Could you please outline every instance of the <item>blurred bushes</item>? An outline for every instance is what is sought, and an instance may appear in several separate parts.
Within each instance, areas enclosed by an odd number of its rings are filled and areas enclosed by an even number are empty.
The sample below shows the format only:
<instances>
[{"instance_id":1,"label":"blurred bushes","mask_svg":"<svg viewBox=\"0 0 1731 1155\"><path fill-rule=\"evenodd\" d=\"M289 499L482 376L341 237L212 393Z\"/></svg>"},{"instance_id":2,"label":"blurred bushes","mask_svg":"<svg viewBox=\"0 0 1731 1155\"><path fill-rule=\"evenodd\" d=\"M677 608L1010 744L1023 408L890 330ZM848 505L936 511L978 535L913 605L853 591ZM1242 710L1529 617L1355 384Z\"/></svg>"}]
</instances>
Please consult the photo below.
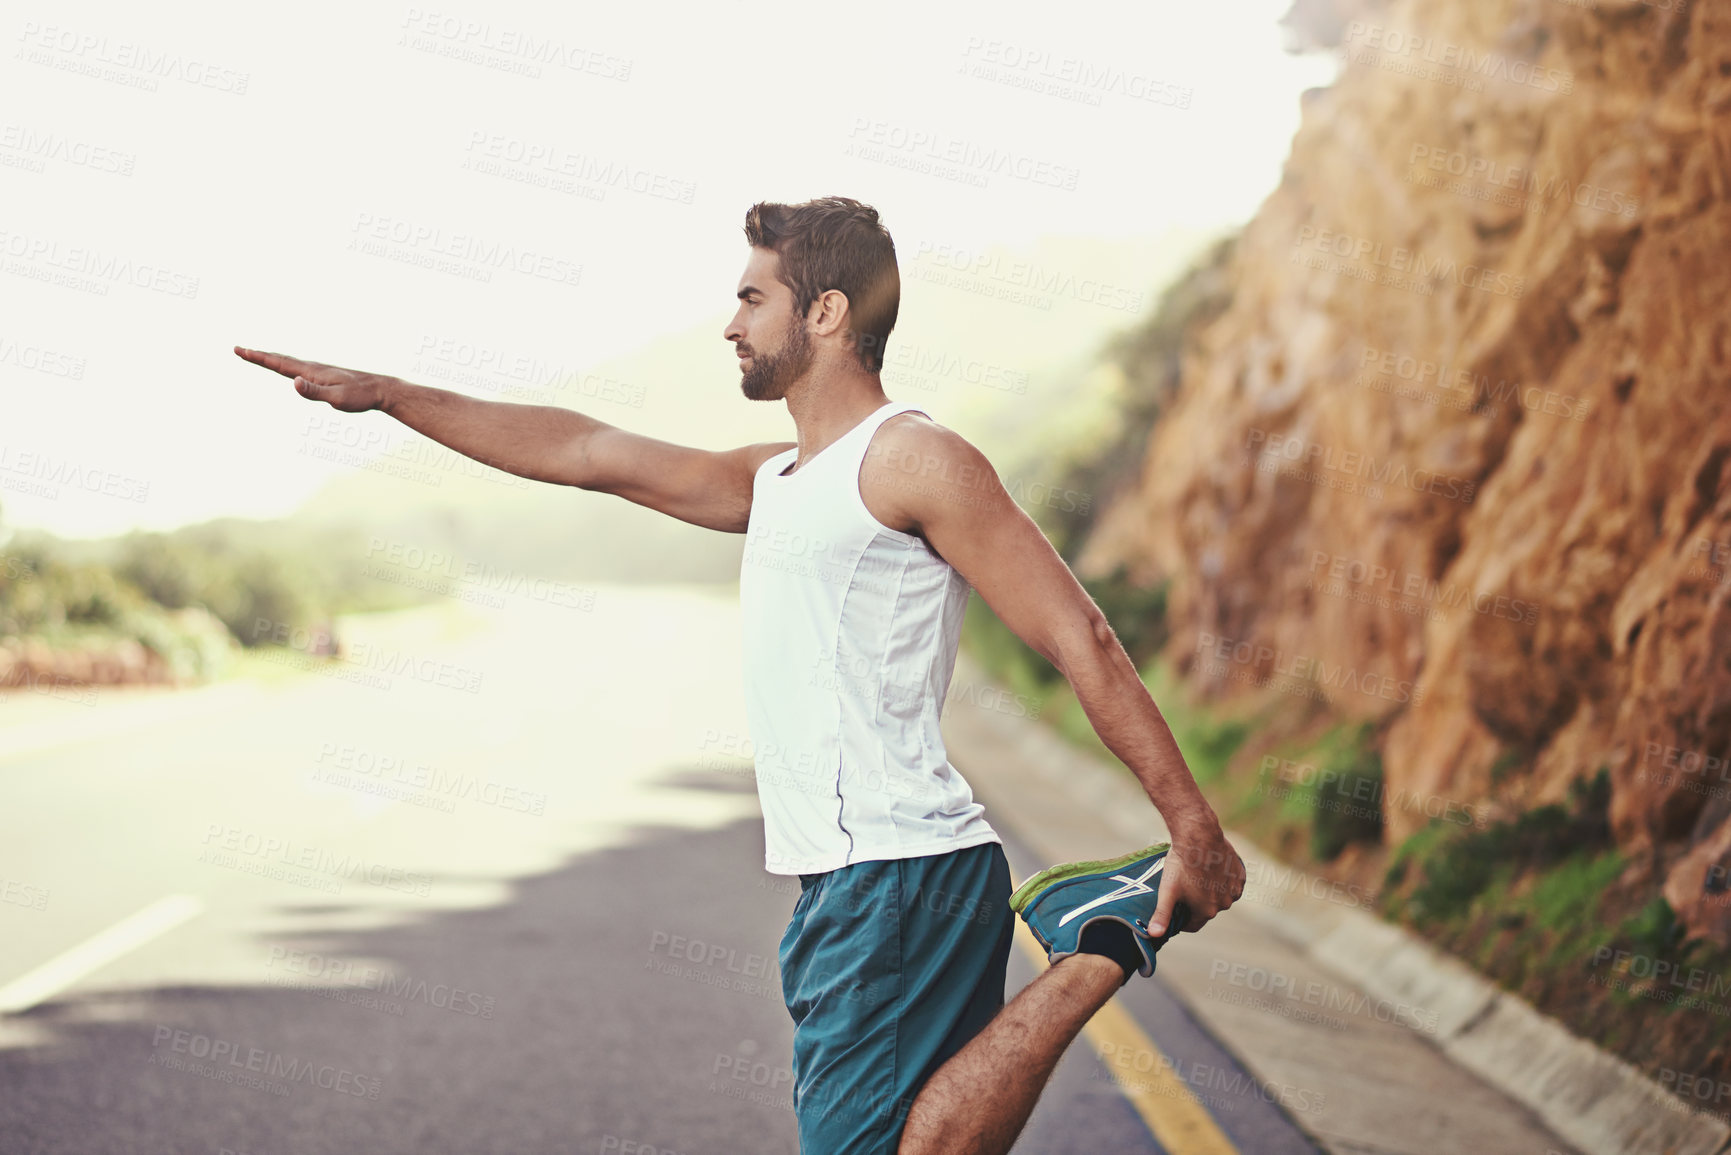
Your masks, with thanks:
<instances>
[{"instance_id":1,"label":"blurred bushes","mask_svg":"<svg viewBox=\"0 0 1731 1155\"><path fill-rule=\"evenodd\" d=\"M0 557L0 645L17 658L32 650L71 651L110 649L118 641L134 640L159 657L174 679L186 681L210 680L223 674L236 643L224 624L199 607L171 608L157 603L122 575L100 562L61 557L51 537L35 535L12 543Z\"/></svg>"},{"instance_id":2,"label":"blurred bushes","mask_svg":"<svg viewBox=\"0 0 1731 1155\"><path fill-rule=\"evenodd\" d=\"M241 644L250 647L271 634L271 627L259 627L258 622L285 623L291 628L311 627L324 612L320 604L323 584L303 559L278 551L244 547L228 536L199 532L204 526L172 534L134 533L119 541L113 566L117 575L155 602L171 610L201 605L222 622Z\"/></svg>"},{"instance_id":3,"label":"blurred bushes","mask_svg":"<svg viewBox=\"0 0 1731 1155\"><path fill-rule=\"evenodd\" d=\"M1333 862L1352 844L1380 845L1383 836L1384 774L1375 722L1338 722L1316 739L1294 746L1283 744L1262 759L1255 786L1241 804L1247 808L1260 807L1272 798L1280 803L1272 808L1274 825L1304 832L1308 857L1317 863Z\"/></svg>"},{"instance_id":4,"label":"blurred bushes","mask_svg":"<svg viewBox=\"0 0 1731 1155\"><path fill-rule=\"evenodd\" d=\"M179 680L206 680L220 675L237 648L265 644L280 624L291 630L329 629L333 614L391 609L425 602L430 595L368 576L365 539L357 530L290 531L281 524L225 519L164 533L140 532L96 542L66 540L38 531L0 532L0 646L19 653L28 645L80 651L133 639L161 658Z\"/></svg>"},{"instance_id":5,"label":"blurred bushes","mask_svg":"<svg viewBox=\"0 0 1731 1155\"><path fill-rule=\"evenodd\" d=\"M1384 897L1385 912L1404 914L1418 924L1446 922L1463 916L1490 890L1497 877L1542 873L1578 856L1599 856L1613 848L1608 813L1610 794L1609 768L1601 766L1594 777L1572 782L1568 804L1546 804L1481 829L1438 822L1414 834L1396 849L1386 869Z\"/></svg>"}]
</instances>

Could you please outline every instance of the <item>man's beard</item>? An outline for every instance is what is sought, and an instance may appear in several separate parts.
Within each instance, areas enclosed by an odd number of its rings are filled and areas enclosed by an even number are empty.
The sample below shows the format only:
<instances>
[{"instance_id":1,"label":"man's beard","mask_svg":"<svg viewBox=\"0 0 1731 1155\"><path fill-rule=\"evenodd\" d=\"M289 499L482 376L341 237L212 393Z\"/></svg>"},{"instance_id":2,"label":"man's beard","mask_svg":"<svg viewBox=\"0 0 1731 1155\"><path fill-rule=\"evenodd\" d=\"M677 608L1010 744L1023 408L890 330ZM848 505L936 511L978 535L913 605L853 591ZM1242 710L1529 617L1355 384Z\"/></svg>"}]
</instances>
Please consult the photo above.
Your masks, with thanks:
<instances>
[{"instance_id":1,"label":"man's beard","mask_svg":"<svg viewBox=\"0 0 1731 1155\"><path fill-rule=\"evenodd\" d=\"M742 373L741 390L747 398L753 400L780 400L785 398L788 388L809 369L813 361L813 346L803 325L795 324L791 328L781 350L773 355L753 354L748 368Z\"/></svg>"}]
</instances>

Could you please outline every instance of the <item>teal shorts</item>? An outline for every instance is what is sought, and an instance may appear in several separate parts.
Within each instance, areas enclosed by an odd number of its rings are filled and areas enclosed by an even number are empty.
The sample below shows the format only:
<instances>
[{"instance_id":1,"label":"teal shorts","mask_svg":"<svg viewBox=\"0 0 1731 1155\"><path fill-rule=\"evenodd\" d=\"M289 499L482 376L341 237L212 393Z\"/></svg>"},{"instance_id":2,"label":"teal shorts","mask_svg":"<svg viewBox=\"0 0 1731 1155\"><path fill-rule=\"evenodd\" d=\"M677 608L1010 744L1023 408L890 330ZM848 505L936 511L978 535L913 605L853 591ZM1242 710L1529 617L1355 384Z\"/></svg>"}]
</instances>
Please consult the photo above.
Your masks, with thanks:
<instances>
[{"instance_id":1,"label":"teal shorts","mask_svg":"<svg viewBox=\"0 0 1731 1155\"><path fill-rule=\"evenodd\" d=\"M929 1076L980 1031L1004 1004L1006 973L1014 928L1009 867L1001 844L993 842L922 857L861 862L822 874L801 875L802 889L778 948L784 999L794 1022L793 1097L802 1155L895 1155L910 1105Z\"/></svg>"}]
</instances>

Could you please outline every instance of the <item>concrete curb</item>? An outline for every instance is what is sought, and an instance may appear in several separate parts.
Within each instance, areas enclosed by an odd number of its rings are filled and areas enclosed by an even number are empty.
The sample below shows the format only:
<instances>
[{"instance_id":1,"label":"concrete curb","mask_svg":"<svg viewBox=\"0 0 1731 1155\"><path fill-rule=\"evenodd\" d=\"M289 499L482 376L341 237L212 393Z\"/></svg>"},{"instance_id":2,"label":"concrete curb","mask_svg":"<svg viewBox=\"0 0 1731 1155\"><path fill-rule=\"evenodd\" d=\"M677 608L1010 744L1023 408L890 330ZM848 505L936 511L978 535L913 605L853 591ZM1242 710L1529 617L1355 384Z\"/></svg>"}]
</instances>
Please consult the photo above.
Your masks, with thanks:
<instances>
[{"instance_id":1,"label":"concrete curb","mask_svg":"<svg viewBox=\"0 0 1731 1155\"><path fill-rule=\"evenodd\" d=\"M1245 898L1236 906L1317 964L1374 997L1415 1012L1403 1022L1455 1062L1535 1114L1547 1127L1588 1155L1722 1155L1731 1151L1731 1124L1697 1110L1628 1063L1575 1036L1565 1026L1417 936L1342 899L1328 882L1265 856L1246 836L1227 832L1244 859L1249 874ZM1127 804L1132 794L1147 803L1139 785L1120 770L1071 745L1047 726L1027 722L1021 730L1021 751L1036 765L1039 778L1062 778L1065 793L1095 813L1100 824L1131 841L1147 838L1149 813ZM973 682L988 682L964 656Z\"/></svg>"},{"instance_id":2,"label":"concrete curb","mask_svg":"<svg viewBox=\"0 0 1731 1155\"><path fill-rule=\"evenodd\" d=\"M1592 1155L1619 1155L1626 1152L1666 1152L1675 1155L1717 1155L1731 1139L1731 1125L1696 1110L1627 1063L1572 1034L1566 1027L1405 930L1356 911L1346 911L1338 925L1310 948L1314 957L1378 997L1430 1007L1441 1015L1435 1041L1453 1059L1530 1108L1556 1132Z\"/></svg>"}]
</instances>

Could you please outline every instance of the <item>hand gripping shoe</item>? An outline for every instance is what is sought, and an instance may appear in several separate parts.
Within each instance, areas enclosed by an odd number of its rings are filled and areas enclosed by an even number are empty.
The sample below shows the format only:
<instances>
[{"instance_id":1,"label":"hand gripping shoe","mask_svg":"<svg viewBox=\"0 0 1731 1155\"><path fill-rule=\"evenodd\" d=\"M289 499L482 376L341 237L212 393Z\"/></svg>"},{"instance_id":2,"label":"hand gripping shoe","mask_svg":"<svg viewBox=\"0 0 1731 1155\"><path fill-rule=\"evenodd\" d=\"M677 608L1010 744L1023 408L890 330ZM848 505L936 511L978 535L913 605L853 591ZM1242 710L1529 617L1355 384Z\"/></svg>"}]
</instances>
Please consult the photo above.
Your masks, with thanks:
<instances>
[{"instance_id":1,"label":"hand gripping shoe","mask_svg":"<svg viewBox=\"0 0 1731 1155\"><path fill-rule=\"evenodd\" d=\"M1023 918L1052 963L1079 952L1083 931L1098 920L1113 920L1128 926L1145 962L1138 972L1145 977L1155 973L1155 956L1162 945L1188 921L1188 912L1183 903L1176 904L1167 931L1157 939L1149 936L1148 927L1158 903L1160 879L1171 844L1162 842L1110 860L1080 861L1051 866L1026 880L1010 898L1010 907Z\"/></svg>"}]
</instances>

